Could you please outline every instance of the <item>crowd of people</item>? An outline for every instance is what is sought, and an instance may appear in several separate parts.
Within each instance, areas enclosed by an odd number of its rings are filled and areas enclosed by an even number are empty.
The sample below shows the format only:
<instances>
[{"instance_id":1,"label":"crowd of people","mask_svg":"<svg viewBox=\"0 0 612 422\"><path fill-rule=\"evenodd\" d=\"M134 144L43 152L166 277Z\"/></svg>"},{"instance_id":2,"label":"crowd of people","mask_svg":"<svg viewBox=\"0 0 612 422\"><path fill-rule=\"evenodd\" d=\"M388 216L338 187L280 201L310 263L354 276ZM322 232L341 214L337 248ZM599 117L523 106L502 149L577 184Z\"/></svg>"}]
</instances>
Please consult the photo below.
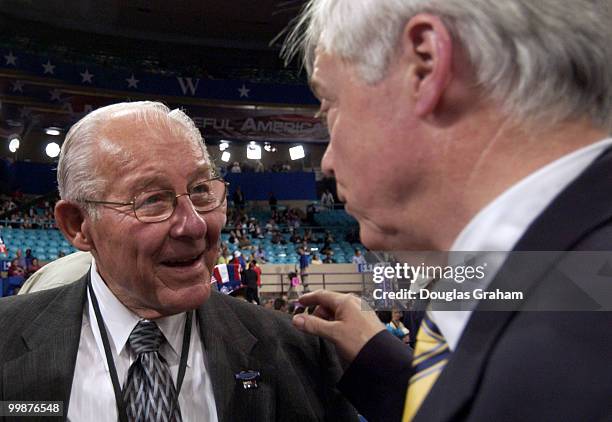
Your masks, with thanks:
<instances>
[{"instance_id":1,"label":"crowd of people","mask_svg":"<svg viewBox=\"0 0 612 422\"><path fill-rule=\"evenodd\" d=\"M54 209L55 203L57 199L39 198L35 196L28 195L24 195L19 192L16 192L9 196L4 195L0 196L0 227L35 229L46 229L55 228Z\"/></svg>"},{"instance_id":2,"label":"crowd of people","mask_svg":"<svg viewBox=\"0 0 612 422\"><path fill-rule=\"evenodd\" d=\"M301 170L301 168L294 168L289 161L276 162L270 166L266 167L261 160L251 160L244 162L234 161L223 168L222 170L227 173L254 173L268 172L283 173Z\"/></svg>"}]
</instances>

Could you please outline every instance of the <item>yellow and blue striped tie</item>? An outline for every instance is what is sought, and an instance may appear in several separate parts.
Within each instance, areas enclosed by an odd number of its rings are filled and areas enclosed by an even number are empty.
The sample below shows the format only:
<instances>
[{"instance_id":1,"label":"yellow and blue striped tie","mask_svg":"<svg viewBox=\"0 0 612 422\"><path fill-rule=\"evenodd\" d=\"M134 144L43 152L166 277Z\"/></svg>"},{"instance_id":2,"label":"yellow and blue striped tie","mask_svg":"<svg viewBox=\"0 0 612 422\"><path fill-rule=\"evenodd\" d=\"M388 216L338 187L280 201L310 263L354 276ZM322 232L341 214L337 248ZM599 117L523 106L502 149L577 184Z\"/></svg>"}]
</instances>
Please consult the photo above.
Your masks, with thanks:
<instances>
[{"instance_id":1,"label":"yellow and blue striped tie","mask_svg":"<svg viewBox=\"0 0 612 422\"><path fill-rule=\"evenodd\" d=\"M440 374L447 362L450 355L450 350L446 341L438 328L429 317L426 313L418 331L414 355L412 365L414 369L414 373L409 382L403 416L402 422L409 422L413 419L422 403Z\"/></svg>"}]
</instances>

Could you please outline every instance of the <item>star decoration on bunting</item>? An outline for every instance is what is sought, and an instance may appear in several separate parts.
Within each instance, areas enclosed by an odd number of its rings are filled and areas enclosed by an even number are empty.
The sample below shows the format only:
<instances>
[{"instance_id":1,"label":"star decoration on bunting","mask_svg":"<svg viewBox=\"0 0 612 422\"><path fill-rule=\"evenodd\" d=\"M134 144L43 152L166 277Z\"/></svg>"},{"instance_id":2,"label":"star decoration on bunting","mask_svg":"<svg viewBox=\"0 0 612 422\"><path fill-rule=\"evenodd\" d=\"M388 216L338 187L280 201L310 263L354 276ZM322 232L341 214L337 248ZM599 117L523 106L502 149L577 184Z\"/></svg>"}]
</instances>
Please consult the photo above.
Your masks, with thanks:
<instances>
[{"instance_id":1,"label":"star decoration on bunting","mask_svg":"<svg viewBox=\"0 0 612 422\"><path fill-rule=\"evenodd\" d=\"M54 74L54 70L56 66L50 63L50 60L48 60L47 63L41 65L44 69L44 74Z\"/></svg>"},{"instance_id":2,"label":"star decoration on bunting","mask_svg":"<svg viewBox=\"0 0 612 422\"><path fill-rule=\"evenodd\" d=\"M13 82L12 83L12 92L16 92L18 91L23 93L23 89L24 83L21 81L17 80Z\"/></svg>"},{"instance_id":3,"label":"star decoration on bunting","mask_svg":"<svg viewBox=\"0 0 612 422\"><path fill-rule=\"evenodd\" d=\"M249 93L250 89L248 87L247 89L244 83L242 86L243 87L238 88L240 98L246 97L247 98L249 97Z\"/></svg>"},{"instance_id":4,"label":"star decoration on bunting","mask_svg":"<svg viewBox=\"0 0 612 422\"><path fill-rule=\"evenodd\" d=\"M58 89L54 89L49 91L51 101L61 101L61 91Z\"/></svg>"},{"instance_id":5,"label":"star decoration on bunting","mask_svg":"<svg viewBox=\"0 0 612 422\"><path fill-rule=\"evenodd\" d=\"M87 83L91 84L92 83L92 79L94 76L94 74L92 74L88 71L87 67L85 71L86 72L80 73L80 74L82 78L82 83Z\"/></svg>"},{"instance_id":6,"label":"star decoration on bunting","mask_svg":"<svg viewBox=\"0 0 612 422\"><path fill-rule=\"evenodd\" d=\"M32 111L30 108L23 106L25 107L20 108L20 117L22 118L27 117L31 115Z\"/></svg>"},{"instance_id":7,"label":"star decoration on bunting","mask_svg":"<svg viewBox=\"0 0 612 422\"><path fill-rule=\"evenodd\" d=\"M6 65L11 65L16 66L16 61L17 57L13 55L12 51L10 51L9 54L4 56L4 57L6 60Z\"/></svg>"},{"instance_id":8,"label":"star decoration on bunting","mask_svg":"<svg viewBox=\"0 0 612 422\"><path fill-rule=\"evenodd\" d=\"M128 88L133 88L138 89L138 86L139 80L135 78L134 74L133 73L130 78L126 79L127 83L128 83Z\"/></svg>"}]
</instances>

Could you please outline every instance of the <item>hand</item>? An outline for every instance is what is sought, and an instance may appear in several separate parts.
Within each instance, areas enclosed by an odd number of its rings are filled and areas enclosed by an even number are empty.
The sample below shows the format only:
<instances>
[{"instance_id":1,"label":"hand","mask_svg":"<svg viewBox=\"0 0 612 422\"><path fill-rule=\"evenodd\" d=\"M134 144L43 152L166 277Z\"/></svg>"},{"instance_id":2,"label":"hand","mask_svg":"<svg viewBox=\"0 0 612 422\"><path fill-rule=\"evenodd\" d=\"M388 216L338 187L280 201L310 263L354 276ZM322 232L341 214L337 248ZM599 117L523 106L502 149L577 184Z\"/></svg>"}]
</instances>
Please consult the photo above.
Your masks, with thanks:
<instances>
[{"instance_id":1,"label":"hand","mask_svg":"<svg viewBox=\"0 0 612 422\"><path fill-rule=\"evenodd\" d=\"M305 307L317 305L315 311L312 315L300 314L293 317L293 325L300 330L312 334L324 337L334 343L340 356L350 363L369 340L379 332L386 329L377 316L366 303L354 295L342 294L323 290L319 290L302 296L298 301Z\"/></svg>"}]
</instances>

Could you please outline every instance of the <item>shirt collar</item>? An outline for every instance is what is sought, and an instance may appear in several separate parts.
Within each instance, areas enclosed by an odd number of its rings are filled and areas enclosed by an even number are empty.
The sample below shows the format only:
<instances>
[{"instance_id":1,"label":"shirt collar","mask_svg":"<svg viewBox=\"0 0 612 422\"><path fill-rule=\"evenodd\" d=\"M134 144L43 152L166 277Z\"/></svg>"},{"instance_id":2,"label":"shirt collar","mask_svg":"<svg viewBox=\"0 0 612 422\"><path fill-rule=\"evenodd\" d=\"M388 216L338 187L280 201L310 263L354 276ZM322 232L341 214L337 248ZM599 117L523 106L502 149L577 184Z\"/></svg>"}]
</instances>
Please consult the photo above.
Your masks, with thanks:
<instances>
[{"instance_id":1,"label":"shirt collar","mask_svg":"<svg viewBox=\"0 0 612 422\"><path fill-rule=\"evenodd\" d=\"M114 346L117 355L121 354L125 348L130 334L141 318L121 303L108 287L98 272L95 259L92 259L92 265L90 274L93 290L95 294L100 308L100 312L104 321L110 341ZM171 356L164 356L169 360L178 359L182 346L186 313L182 313L157 319L155 321L167 340ZM92 307L90 297L90 318L95 338L102 355L105 353Z\"/></svg>"},{"instance_id":2,"label":"shirt collar","mask_svg":"<svg viewBox=\"0 0 612 422\"><path fill-rule=\"evenodd\" d=\"M566 187L600 155L604 150L612 145L612 138L608 138L568 154L536 171L511 187L479 212L461 232L452 246L450 251L511 251L530 225L544 210L562 190Z\"/></svg>"},{"instance_id":3,"label":"shirt collar","mask_svg":"<svg viewBox=\"0 0 612 422\"><path fill-rule=\"evenodd\" d=\"M607 138L566 155L531 174L511 187L478 213L461 232L451 247L450 251L499 252L507 252L511 251L533 222L558 195L588 167L604 150L612 146L612 138ZM455 349L471 315L471 311L429 311L431 318L435 321L446 340L451 350ZM498 253L491 260L487 260L487 277L484 288L492 281L504 262L507 255Z\"/></svg>"}]
</instances>

